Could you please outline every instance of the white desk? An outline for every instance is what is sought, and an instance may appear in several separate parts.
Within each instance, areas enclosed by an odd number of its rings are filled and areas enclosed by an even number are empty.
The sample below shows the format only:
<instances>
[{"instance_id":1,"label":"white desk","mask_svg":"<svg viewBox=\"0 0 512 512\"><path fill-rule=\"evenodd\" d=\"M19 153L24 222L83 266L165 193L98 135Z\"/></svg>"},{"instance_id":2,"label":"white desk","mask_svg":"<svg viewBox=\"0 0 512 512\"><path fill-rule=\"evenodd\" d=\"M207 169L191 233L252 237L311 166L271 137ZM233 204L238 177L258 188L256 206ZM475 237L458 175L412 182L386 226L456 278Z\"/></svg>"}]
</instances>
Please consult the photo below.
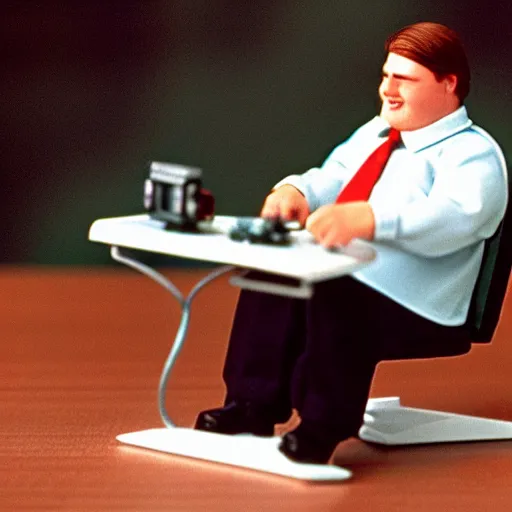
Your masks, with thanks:
<instances>
[{"instance_id":1,"label":"white desk","mask_svg":"<svg viewBox=\"0 0 512 512\"><path fill-rule=\"evenodd\" d=\"M159 403L161 416L168 428L153 429L121 435L117 438L124 443L180 455L269 472L304 480L343 480L352 476L348 470L330 465L298 464L289 460L276 449L280 438L260 438L250 435L228 436L176 427L167 415L165 403L165 392L170 371L178 355L186 335L190 302L202 285L219 275L236 267L258 270L297 279L302 283L299 292L305 290L304 298L309 297L313 290L312 283L350 273L370 263L375 257L375 251L367 244L356 242L346 248L329 251L315 243L310 235L304 231L292 232L292 244L285 246L275 246L234 241L225 234L236 221L234 217L216 216L213 222L199 224L201 233L188 233L166 230L163 222L152 219L147 215L131 216L96 220L90 228L89 240L112 245L112 257L140 271L157 281L177 298L183 309L182 321L172 350L165 364L159 388ZM225 270L216 270L185 299L175 287L159 273L140 263L121 254L119 247L135 249L183 258L187 258L229 265ZM265 291L273 292L272 285L265 284ZM240 280L234 284L251 287Z\"/></svg>"},{"instance_id":2,"label":"white desk","mask_svg":"<svg viewBox=\"0 0 512 512\"><path fill-rule=\"evenodd\" d=\"M91 241L100 242L113 246L119 246L178 257L232 265L292 277L309 282L319 281L350 273L366 265L374 259L376 254L369 244L357 242L344 249L329 251L314 243L310 234L302 230L290 233L294 242L291 246L274 246L233 241L225 234L236 221L234 217L216 216L213 222L199 224L206 233L184 233L164 229L164 223L150 218L146 215L131 216L96 220L90 228L89 237Z\"/></svg>"}]
</instances>

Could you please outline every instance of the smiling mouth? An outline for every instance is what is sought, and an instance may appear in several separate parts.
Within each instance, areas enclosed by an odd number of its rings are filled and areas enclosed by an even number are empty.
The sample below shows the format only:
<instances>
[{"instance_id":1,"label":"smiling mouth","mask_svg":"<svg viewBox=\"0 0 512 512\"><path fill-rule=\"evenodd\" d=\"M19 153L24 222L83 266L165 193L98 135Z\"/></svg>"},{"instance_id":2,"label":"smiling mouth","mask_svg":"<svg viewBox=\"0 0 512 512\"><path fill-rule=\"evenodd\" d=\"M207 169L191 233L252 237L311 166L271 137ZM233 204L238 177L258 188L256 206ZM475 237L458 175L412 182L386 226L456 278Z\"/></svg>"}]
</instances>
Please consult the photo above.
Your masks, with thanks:
<instances>
[{"instance_id":1,"label":"smiling mouth","mask_svg":"<svg viewBox=\"0 0 512 512\"><path fill-rule=\"evenodd\" d=\"M394 100L389 100L388 98L387 103L390 110L396 110L400 108L403 104L403 102L402 101Z\"/></svg>"}]
</instances>

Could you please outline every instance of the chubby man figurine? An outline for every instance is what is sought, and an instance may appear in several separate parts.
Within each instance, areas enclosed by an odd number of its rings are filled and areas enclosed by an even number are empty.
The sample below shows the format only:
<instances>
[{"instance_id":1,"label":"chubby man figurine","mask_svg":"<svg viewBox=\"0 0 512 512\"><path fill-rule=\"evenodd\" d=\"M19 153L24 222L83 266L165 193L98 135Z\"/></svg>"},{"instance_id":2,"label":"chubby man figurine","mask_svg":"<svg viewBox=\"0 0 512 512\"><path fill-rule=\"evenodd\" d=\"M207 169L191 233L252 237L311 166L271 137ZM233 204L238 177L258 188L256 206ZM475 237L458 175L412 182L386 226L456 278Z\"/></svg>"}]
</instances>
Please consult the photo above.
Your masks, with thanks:
<instances>
[{"instance_id":1,"label":"chubby man figurine","mask_svg":"<svg viewBox=\"0 0 512 512\"><path fill-rule=\"evenodd\" d=\"M442 24L418 23L399 30L386 41L387 57L383 66L379 93L382 104L380 114L356 130L351 137L333 150L322 166L280 181L265 200L261 215L299 220L325 248L348 244L354 238L373 241L379 255L374 263L353 274L317 284L312 298L307 301L242 290L233 323L223 375L227 390L224 407L200 412L195 428L225 434L249 433L271 437L275 424L287 421L294 407L302 418L298 427L284 435L278 448L289 458L297 462L327 463L339 441L358 435L376 366L381 360L464 354L471 346L466 319L483 252L484 241L494 233L505 213L508 186L501 152L493 138L472 123L463 104L469 91L470 73L465 53L456 33ZM381 173L365 198L350 190L364 168L383 144L390 144Z\"/></svg>"}]
</instances>

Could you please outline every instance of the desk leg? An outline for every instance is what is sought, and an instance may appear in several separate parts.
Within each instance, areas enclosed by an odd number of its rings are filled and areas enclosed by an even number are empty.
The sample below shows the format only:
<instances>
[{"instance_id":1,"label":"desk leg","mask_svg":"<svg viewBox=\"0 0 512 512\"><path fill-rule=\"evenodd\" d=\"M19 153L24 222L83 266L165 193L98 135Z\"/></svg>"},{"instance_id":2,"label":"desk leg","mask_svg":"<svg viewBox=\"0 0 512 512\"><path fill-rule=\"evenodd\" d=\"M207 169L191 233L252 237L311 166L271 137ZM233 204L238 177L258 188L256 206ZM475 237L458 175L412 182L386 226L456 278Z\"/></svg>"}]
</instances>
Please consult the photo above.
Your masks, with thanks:
<instances>
[{"instance_id":1,"label":"desk leg","mask_svg":"<svg viewBox=\"0 0 512 512\"><path fill-rule=\"evenodd\" d=\"M113 246L111 249L111 255L113 259L130 267L149 277L163 287L173 295L181 306L182 312L180 323L173 345L164 365L160 380L158 392L158 399L159 411L164 424L168 427L176 427L166 410L166 391L171 371L180 353L184 343L188 329L192 301L200 290L206 285L218 277L233 270L235 266L223 266L213 270L204 278L196 284L187 297L182 294L172 282L154 269L137 260L122 254L119 247Z\"/></svg>"},{"instance_id":2,"label":"desk leg","mask_svg":"<svg viewBox=\"0 0 512 512\"><path fill-rule=\"evenodd\" d=\"M300 480L324 482L329 481L342 481L351 477L351 471L332 465L304 464L293 462L278 450L279 437L266 438L246 434L230 436L175 426L166 411L165 398L167 385L171 370L182 348L188 327L191 303L196 294L207 284L216 278L233 270L234 266L225 266L214 270L198 283L192 290L187 297L183 296L173 283L155 270L136 260L123 255L118 247L112 246L111 251L112 258L148 276L169 291L178 301L182 309L182 316L176 337L169 355L165 363L159 385L158 395L159 411L166 428L152 429L119 435L116 439L125 444L160 451L172 454L280 475Z\"/></svg>"}]
</instances>

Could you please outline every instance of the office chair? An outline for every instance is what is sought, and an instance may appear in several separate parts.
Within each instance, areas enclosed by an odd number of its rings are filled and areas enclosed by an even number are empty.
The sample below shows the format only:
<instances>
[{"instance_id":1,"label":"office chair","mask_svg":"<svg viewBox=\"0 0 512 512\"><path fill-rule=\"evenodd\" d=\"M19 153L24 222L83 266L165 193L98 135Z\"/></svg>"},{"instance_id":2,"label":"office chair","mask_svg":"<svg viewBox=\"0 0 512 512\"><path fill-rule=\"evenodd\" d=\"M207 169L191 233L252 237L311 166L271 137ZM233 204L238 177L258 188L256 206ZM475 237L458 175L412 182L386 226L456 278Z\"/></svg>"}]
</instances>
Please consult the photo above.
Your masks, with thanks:
<instances>
[{"instance_id":1,"label":"office chair","mask_svg":"<svg viewBox=\"0 0 512 512\"><path fill-rule=\"evenodd\" d=\"M399 397L369 399L366 410L363 423L358 436L363 440L384 445L401 445L446 442L512 439L512 422L401 406ZM467 324L471 334L471 343L490 343L497 327L506 293L512 262L512 207L509 207L502 222L493 236L486 241L480 271L471 301ZM446 353L446 347L436 347L427 351L420 347L417 353L410 355L406 358L425 358L460 355L460 353ZM393 356L388 360L396 360Z\"/></svg>"}]
</instances>

